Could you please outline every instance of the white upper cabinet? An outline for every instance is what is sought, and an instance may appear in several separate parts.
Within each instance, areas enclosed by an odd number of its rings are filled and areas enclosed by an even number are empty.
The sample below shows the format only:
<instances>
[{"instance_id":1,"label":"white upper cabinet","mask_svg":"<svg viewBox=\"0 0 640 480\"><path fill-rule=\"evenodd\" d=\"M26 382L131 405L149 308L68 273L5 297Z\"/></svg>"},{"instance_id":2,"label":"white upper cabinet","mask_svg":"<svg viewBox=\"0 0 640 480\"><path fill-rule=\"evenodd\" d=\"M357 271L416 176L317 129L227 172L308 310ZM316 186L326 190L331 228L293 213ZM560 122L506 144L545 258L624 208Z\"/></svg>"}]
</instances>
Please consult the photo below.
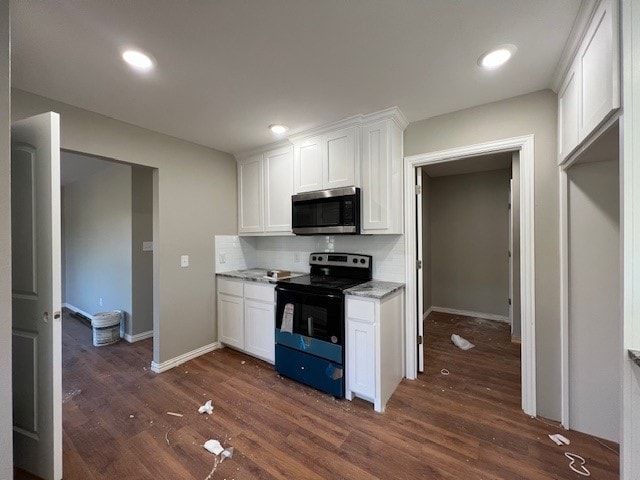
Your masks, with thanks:
<instances>
[{"instance_id":1,"label":"white upper cabinet","mask_svg":"<svg viewBox=\"0 0 640 480\"><path fill-rule=\"evenodd\" d=\"M263 153L263 159L265 183L265 193L264 197L265 207L265 217L264 230L267 232L291 232L291 197L293 193L293 155L292 148L288 146Z\"/></svg>"},{"instance_id":2,"label":"white upper cabinet","mask_svg":"<svg viewBox=\"0 0 640 480\"><path fill-rule=\"evenodd\" d=\"M323 151L322 154L323 178L323 188L327 189L332 188L344 187L357 185L356 178L357 135L358 131L356 126L342 129L323 135L322 140Z\"/></svg>"},{"instance_id":3,"label":"white upper cabinet","mask_svg":"<svg viewBox=\"0 0 640 480\"><path fill-rule=\"evenodd\" d=\"M358 185L356 174L358 147L358 127L352 126L309 137L294 141L294 164L295 192L299 193L334 188Z\"/></svg>"},{"instance_id":4,"label":"white upper cabinet","mask_svg":"<svg viewBox=\"0 0 640 480\"><path fill-rule=\"evenodd\" d=\"M602 127L620 106L620 76L618 26L618 0L601 0L596 7L577 50L570 69L566 73L558 92L558 143L559 163L563 163L580 145L587 144L604 131Z\"/></svg>"},{"instance_id":5,"label":"white upper cabinet","mask_svg":"<svg viewBox=\"0 0 640 480\"><path fill-rule=\"evenodd\" d=\"M579 117L579 85L580 81L578 77L579 71L574 64L568 74L558 94L558 145L560 158L565 158L579 143L578 121Z\"/></svg>"},{"instance_id":6,"label":"white upper cabinet","mask_svg":"<svg viewBox=\"0 0 640 480\"><path fill-rule=\"evenodd\" d=\"M264 181L263 168L263 161L262 154L258 154L238 162L238 213L239 217L238 224L239 233L251 233L264 231L263 198L263 185Z\"/></svg>"},{"instance_id":7,"label":"white upper cabinet","mask_svg":"<svg viewBox=\"0 0 640 480\"><path fill-rule=\"evenodd\" d=\"M240 235L251 235L269 233L291 233L291 197L293 190L293 153L291 144L261 153L254 154L238 160L238 231Z\"/></svg>"},{"instance_id":8,"label":"white upper cabinet","mask_svg":"<svg viewBox=\"0 0 640 480\"><path fill-rule=\"evenodd\" d=\"M600 4L588 29L579 54L579 61L582 92L581 99L580 122L580 137L584 138L590 133L615 109L619 108L619 73L617 28L614 32L614 24L617 25L617 10L614 0L606 0Z\"/></svg>"},{"instance_id":9,"label":"white upper cabinet","mask_svg":"<svg viewBox=\"0 0 640 480\"><path fill-rule=\"evenodd\" d=\"M323 171L322 148L322 136L316 136L304 139L302 142L294 144L294 178L295 192L297 193L320 190L323 188Z\"/></svg>"}]
</instances>

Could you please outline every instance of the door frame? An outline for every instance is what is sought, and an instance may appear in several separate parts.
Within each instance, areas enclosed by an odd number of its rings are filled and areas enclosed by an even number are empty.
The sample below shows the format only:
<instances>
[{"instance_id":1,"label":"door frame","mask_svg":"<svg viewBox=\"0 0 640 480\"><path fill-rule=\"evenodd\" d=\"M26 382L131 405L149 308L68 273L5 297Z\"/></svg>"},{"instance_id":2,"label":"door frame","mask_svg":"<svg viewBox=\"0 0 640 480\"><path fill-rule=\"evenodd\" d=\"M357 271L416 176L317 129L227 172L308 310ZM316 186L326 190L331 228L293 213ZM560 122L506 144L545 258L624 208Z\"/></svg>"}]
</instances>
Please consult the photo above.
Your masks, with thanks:
<instances>
[{"instance_id":1,"label":"door frame","mask_svg":"<svg viewBox=\"0 0 640 480\"><path fill-rule=\"evenodd\" d=\"M405 329L406 343L405 355L406 377L411 380L417 378L417 321L423 317L417 311L416 263L418 259L416 241L415 169L422 166L453 161L475 156L497 153L518 151L520 155L520 202L521 314L522 336L521 350L522 358L521 365L522 409L527 415L535 416L537 411L536 394L535 289L535 247L534 224L534 134L527 135L404 157L405 201L405 241L406 325Z\"/></svg>"}]
</instances>

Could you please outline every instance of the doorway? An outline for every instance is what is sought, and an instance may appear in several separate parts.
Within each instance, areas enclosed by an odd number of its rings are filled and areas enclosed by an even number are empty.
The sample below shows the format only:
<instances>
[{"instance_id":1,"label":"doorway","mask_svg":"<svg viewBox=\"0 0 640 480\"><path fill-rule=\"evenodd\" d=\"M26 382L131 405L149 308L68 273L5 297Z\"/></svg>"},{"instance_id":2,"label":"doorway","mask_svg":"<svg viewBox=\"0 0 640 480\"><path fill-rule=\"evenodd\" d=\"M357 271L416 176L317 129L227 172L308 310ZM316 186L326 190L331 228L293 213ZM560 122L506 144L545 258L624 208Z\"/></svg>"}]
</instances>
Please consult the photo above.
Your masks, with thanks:
<instances>
[{"instance_id":1,"label":"doorway","mask_svg":"<svg viewBox=\"0 0 640 480\"><path fill-rule=\"evenodd\" d=\"M62 305L79 319L91 319L97 312L121 311L123 319L119 336L131 343L153 337L153 169L125 163L77 152L61 150L62 273Z\"/></svg>"},{"instance_id":2,"label":"doorway","mask_svg":"<svg viewBox=\"0 0 640 480\"><path fill-rule=\"evenodd\" d=\"M419 260L418 231L417 215L419 208L416 201L415 181L418 168L445 164L451 162L456 165L461 165L471 157L512 152L517 152L519 156L519 186L520 210L518 217L520 240L520 298L521 338L522 342L521 353L521 407L529 415L536 415L535 348L535 302L534 279L533 190L534 186L533 167L533 135L524 136L436 152L405 157L405 244L407 265L416 267L406 269L406 359L406 377L414 380L417 376L420 359L424 354L424 344L419 341L422 330L422 314L421 296L417 291L422 284Z\"/></svg>"}]
</instances>

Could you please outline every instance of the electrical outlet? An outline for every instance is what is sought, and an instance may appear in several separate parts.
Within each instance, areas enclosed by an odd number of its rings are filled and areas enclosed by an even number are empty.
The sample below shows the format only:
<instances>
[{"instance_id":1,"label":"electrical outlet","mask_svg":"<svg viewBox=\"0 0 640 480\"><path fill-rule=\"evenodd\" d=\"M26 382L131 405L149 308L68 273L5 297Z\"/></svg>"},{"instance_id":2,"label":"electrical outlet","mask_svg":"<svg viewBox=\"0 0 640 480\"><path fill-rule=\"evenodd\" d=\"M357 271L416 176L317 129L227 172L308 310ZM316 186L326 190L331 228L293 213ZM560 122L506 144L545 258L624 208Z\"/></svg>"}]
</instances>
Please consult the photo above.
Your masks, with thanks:
<instances>
[{"instance_id":1,"label":"electrical outlet","mask_svg":"<svg viewBox=\"0 0 640 480\"><path fill-rule=\"evenodd\" d=\"M225 264L226 262L226 254L224 253L219 253L219 263L221 264Z\"/></svg>"},{"instance_id":2,"label":"electrical outlet","mask_svg":"<svg viewBox=\"0 0 640 480\"><path fill-rule=\"evenodd\" d=\"M300 263L300 254L299 252L295 252L294 255L294 263Z\"/></svg>"},{"instance_id":3,"label":"electrical outlet","mask_svg":"<svg viewBox=\"0 0 640 480\"><path fill-rule=\"evenodd\" d=\"M188 267L189 265L189 256L187 255L182 255L181 258L181 262L180 266L183 267Z\"/></svg>"},{"instance_id":4,"label":"electrical outlet","mask_svg":"<svg viewBox=\"0 0 640 480\"><path fill-rule=\"evenodd\" d=\"M102 307L103 305L103 299L101 296L99 299L99 306Z\"/></svg>"}]
</instances>

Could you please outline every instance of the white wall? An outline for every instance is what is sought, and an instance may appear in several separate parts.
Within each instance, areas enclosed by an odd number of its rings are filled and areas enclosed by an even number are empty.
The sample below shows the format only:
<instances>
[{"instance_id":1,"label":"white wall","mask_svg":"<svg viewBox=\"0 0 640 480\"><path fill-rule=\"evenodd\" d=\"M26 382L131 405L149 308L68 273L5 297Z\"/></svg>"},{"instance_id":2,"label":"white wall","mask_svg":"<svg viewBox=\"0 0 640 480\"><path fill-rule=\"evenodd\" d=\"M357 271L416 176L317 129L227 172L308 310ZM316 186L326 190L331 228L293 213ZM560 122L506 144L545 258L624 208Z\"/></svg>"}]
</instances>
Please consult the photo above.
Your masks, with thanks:
<instances>
[{"instance_id":1,"label":"white wall","mask_svg":"<svg viewBox=\"0 0 640 480\"><path fill-rule=\"evenodd\" d=\"M620 430L620 369L619 354L621 346L620 275L619 178L617 161L609 161L574 166L567 171L569 180L568 198L569 212L569 414L570 428L618 442Z\"/></svg>"},{"instance_id":2,"label":"white wall","mask_svg":"<svg viewBox=\"0 0 640 480\"><path fill-rule=\"evenodd\" d=\"M508 262L509 240L509 212L508 207L510 171L503 169L469 174L443 176L431 178L429 195L431 243L424 245L430 250L431 262L431 293L433 306L437 307L471 311L508 318L509 278Z\"/></svg>"},{"instance_id":3,"label":"white wall","mask_svg":"<svg viewBox=\"0 0 640 480\"><path fill-rule=\"evenodd\" d=\"M154 322L158 324L154 337L154 362L159 364L183 354L211 344L217 339L217 328L214 289L214 236L218 234L233 234L237 232L236 181L236 163L232 155L171 137L27 92L13 89L12 94L12 118L18 119L49 111L55 111L61 114L61 147L71 151L87 153L130 163L156 168L154 190L154 241ZM180 268L180 255L190 255L190 268Z\"/></svg>"},{"instance_id":4,"label":"white wall","mask_svg":"<svg viewBox=\"0 0 640 480\"><path fill-rule=\"evenodd\" d=\"M122 310L125 315L125 330L130 334L132 305L132 259L131 244L132 232L131 167L123 164L111 163L108 168L86 179L66 185L64 194L65 284L65 303L90 314L111 310Z\"/></svg>"},{"instance_id":5,"label":"white wall","mask_svg":"<svg viewBox=\"0 0 640 480\"><path fill-rule=\"evenodd\" d=\"M5 479L13 478L12 410L12 392L11 325L12 321L11 282L11 260L10 157L10 53L9 0L0 0L0 478Z\"/></svg>"},{"instance_id":6,"label":"white wall","mask_svg":"<svg viewBox=\"0 0 640 480\"><path fill-rule=\"evenodd\" d=\"M335 236L294 236L272 237L216 237L216 272L221 272L245 268L262 267L272 269L282 269L301 272L309 272L309 254L313 252L342 252L366 254L373 256L373 279L404 282L404 241L401 235L337 235ZM226 254L226 264L220 264L220 253Z\"/></svg>"},{"instance_id":7,"label":"white wall","mask_svg":"<svg viewBox=\"0 0 640 480\"><path fill-rule=\"evenodd\" d=\"M411 123L405 131L404 140L404 153L408 156L524 135L534 134L535 143L535 184L534 188L535 202L534 220L535 224L536 362L537 411L540 416L560 420L561 404L560 343L559 200L557 157L556 153L557 97L550 89Z\"/></svg>"},{"instance_id":8,"label":"white wall","mask_svg":"<svg viewBox=\"0 0 640 480\"><path fill-rule=\"evenodd\" d=\"M132 300L132 316L133 320L127 333L133 335L149 332L153 330L153 251L143 251L143 242L152 241L153 237L153 170L147 167L133 166L131 170L132 228L131 254L132 262L132 290L131 294Z\"/></svg>"}]
</instances>

